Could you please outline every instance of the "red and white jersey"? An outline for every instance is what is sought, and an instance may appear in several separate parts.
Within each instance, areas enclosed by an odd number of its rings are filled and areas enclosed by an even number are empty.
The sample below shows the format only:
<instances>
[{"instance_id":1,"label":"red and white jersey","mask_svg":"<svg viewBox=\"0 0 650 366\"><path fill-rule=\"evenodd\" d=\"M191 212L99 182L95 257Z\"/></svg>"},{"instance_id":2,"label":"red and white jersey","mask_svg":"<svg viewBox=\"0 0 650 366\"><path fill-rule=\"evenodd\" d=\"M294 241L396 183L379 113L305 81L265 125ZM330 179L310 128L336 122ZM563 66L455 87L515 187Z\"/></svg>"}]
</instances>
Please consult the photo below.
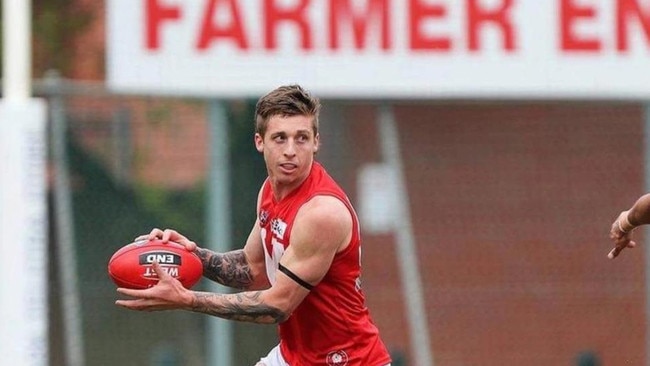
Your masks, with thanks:
<instances>
[{"instance_id":1,"label":"red and white jersey","mask_svg":"<svg viewBox=\"0 0 650 366\"><path fill-rule=\"evenodd\" d=\"M308 295L287 320L279 325L280 345L282 356L292 366L309 366L316 365L339 366L382 366L390 363L390 356L378 333L378 329L371 320L360 285L361 266L360 261L360 240L358 219L350 201L342 190L318 162L314 162L310 174L303 184L278 203L274 198L271 186L268 180L263 184L260 208L258 214L265 254L267 275L271 284L275 283L275 274L284 251L291 245L291 232L296 215L302 205L318 194L333 196L341 200L349 210L353 219L353 228L352 239L346 249L336 255L331 266L322 281L315 286Z\"/></svg>"}]
</instances>

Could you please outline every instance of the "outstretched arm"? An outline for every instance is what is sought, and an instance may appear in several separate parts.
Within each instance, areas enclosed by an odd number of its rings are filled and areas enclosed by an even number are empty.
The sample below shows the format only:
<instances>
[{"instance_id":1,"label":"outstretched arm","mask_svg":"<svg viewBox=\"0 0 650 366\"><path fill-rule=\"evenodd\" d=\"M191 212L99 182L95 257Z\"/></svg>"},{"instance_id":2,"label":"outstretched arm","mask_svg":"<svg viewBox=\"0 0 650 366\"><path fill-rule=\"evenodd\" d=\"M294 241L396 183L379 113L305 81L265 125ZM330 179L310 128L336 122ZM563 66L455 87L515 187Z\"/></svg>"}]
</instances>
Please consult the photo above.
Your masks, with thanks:
<instances>
[{"instance_id":1,"label":"outstretched arm","mask_svg":"<svg viewBox=\"0 0 650 366\"><path fill-rule=\"evenodd\" d=\"M150 288L142 290L121 288L117 290L121 294L132 297L132 299L117 300L115 304L132 310L149 311L156 311L180 309L208 314L227 319L260 323L275 323L283 321L286 317L285 313L276 307L268 305L264 298L264 291L254 291L235 294L221 294L193 291L184 288L179 281L163 270L158 263L154 262L153 267L159 278L159 283Z\"/></svg>"},{"instance_id":2,"label":"outstretched arm","mask_svg":"<svg viewBox=\"0 0 650 366\"><path fill-rule=\"evenodd\" d=\"M636 246L636 242L633 240L632 233L635 228L642 225L650 224L650 194L645 194L638 199L629 210L621 212L617 218L612 224L610 231L610 237L616 246L608 253L608 258L612 259L618 256L623 249L628 248L632 248Z\"/></svg>"},{"instance_id":3,"label":"outstretched arm","mask_svg":"<svg viewBox=\"0 0 650 366\"><path fill-rule=\"evenodd\" d=\"M260 323L277 323L285 320L289 313L287 301L297 301L281 287L277 287L272 291L255 291L256 288L268 288L269 284L264 269L264 258L262 244L256 242L255 237L260 237L256 224L244 249L223 253L217 253L200 247L172 229L163 230L155 229L149 234L165 241L173 241L184 245L187 249L196 252L203 262L204 276L227 286L253 290L235 294L223 294L194 291L184 288L179 281L161 269L158 263L151 264L159 279L155 286L144 290L117 288L117 292L132 298L117 300L115 304L132 310L149 311L180 309L203 313L227 319ZM250 257L258 260L252 263L262 263L257 265L251 265Z\"/></svg>"}]
</instances>

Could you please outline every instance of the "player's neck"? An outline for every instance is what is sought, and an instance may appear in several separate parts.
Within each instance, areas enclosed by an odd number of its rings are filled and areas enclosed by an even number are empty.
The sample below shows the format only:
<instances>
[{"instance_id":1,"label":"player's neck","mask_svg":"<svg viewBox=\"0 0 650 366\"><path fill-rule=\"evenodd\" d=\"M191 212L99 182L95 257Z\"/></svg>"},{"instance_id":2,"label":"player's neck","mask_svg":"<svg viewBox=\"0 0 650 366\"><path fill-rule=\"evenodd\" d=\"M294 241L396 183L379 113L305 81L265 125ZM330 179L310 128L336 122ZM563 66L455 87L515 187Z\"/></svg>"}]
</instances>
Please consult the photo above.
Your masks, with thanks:
<instances>
[{"instance_id":1,"label":"player's neck","mask_svg":"<svg viewBox=\"0 0 650 366\"><path fill-rule=\"evenodd\" d=\"M290 195L301 186L304 181L306 180L307 176L306 176L301 179L291 182L283 182L279 180L275 179L271 179L271 185L275 201L278 202L282 200Z\"/></svg>"},{"instance_id":2,"label":"player's neck","mask_svg":"<svg viewBox=\"0 0 650 366\"><path fill-rule=\"evenodd\" d=\"M277 172L269 171L269 179L273 193L274 199L277 202L281 201L292 194L295 191L305 182L310 175L313 167L313 162L310 162L309 168L294 176L286 175Z\"/></svg>"}]
</instances>

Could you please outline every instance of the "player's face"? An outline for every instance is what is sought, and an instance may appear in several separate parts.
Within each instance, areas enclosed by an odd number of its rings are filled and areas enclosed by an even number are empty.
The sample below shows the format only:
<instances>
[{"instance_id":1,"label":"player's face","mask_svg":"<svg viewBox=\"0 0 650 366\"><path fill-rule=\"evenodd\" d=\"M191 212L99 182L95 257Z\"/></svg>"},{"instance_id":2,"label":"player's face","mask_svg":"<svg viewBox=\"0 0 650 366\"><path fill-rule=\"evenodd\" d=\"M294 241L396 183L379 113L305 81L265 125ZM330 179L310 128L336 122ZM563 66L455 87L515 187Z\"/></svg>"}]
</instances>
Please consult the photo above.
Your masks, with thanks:
<instances>
[{"instance_id":1,"label":"player's face","mask_svg":"<svg viewBox=\"0 0 650 366\"><path fill-rule=\"evenodd\" d=\"M319 135L314 135L312 122L313 116L291 116L287 117L273 116L268 122L267 128L264 137L256 133L255 138L256 147L259 152L263 153L268 173L272 183L283 188L293 189L303 182L309 173L313 162L314 156L318 149Z\"/></svg>"}]
</instances>

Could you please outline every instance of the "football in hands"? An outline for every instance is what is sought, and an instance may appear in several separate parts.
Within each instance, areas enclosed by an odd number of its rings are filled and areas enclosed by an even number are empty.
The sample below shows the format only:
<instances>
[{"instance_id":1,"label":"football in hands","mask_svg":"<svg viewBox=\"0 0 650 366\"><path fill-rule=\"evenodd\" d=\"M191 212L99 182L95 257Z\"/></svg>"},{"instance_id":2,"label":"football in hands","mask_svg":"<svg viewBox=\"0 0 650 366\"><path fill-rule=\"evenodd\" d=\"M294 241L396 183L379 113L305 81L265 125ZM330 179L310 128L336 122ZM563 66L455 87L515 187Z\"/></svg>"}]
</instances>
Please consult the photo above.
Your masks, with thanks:
<instances>
[{"instance_id":1,"label":"football in hands","mask_svg":"<svg viewBox=\"0 0 650 366\"><path fill-rule=\"evenodd\" d=\"M148 240L144 239L124 246L114 253L108 264L108 274L118 287L134 289L143 289L151 287L158 282L158 277L152 265L154 261L158 262L162 270L181 282L184 287L189 289L199 281L203 273L202 262L196 254L187 250L183 245L173 242L163 243L160 239Z\"/></svg>"}]
</instances>

